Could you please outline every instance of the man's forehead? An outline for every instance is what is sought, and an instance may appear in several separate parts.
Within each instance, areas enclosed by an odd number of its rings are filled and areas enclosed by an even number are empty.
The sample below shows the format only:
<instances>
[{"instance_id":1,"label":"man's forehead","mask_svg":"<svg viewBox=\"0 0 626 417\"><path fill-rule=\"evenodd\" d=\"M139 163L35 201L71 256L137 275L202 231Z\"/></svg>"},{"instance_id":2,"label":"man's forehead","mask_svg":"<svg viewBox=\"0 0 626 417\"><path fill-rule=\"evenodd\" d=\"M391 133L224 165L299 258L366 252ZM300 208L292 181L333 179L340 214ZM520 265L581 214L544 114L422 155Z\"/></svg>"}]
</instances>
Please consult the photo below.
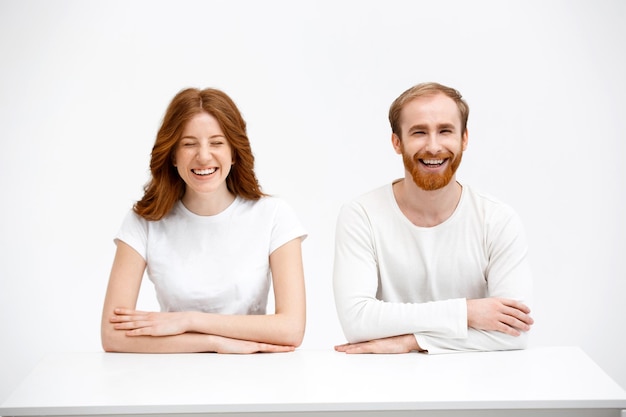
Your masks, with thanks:
<instances>
[{"instance_id":1,"label":"man's forehead","mask_svg":"<svg viewBox=\"0 0 626 417\"><path fill-rule=\"evenodd\" d=\"M460 112L456 103L453 99L442 93L438 92L414 98L407 102L403 107L400 114L400 120L402 123L407 122L413 124L415 123L415 118L424 118L424 121L436 119L446 123L460 123L461 119Z\"/></svg>"}]
</instances>

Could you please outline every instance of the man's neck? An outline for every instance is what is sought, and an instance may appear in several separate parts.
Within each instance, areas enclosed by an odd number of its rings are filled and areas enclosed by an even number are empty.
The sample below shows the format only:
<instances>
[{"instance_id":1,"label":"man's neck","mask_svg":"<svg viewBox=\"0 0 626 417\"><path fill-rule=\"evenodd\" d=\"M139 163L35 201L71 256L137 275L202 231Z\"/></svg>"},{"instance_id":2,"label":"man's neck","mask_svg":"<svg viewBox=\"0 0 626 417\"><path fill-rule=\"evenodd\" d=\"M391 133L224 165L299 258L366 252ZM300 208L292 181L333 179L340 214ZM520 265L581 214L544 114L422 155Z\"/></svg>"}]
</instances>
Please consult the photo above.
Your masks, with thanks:
<instances>
[{"instance_id":1,"label":"man's neck","mask_svg":"<svg viewBox=\"0 0 626 417\"><path fill-rule=\"evenodd\" d=\"M450 217L454 212L460 200L462 190L462 186L453 177L449 183L441 189L430 191L423 190L416 185L410 177L401 180L393 184L393 190L395 199L402 213L415 225L421 227L432 227L442 223Z\"/></svg>"}]
</instances>

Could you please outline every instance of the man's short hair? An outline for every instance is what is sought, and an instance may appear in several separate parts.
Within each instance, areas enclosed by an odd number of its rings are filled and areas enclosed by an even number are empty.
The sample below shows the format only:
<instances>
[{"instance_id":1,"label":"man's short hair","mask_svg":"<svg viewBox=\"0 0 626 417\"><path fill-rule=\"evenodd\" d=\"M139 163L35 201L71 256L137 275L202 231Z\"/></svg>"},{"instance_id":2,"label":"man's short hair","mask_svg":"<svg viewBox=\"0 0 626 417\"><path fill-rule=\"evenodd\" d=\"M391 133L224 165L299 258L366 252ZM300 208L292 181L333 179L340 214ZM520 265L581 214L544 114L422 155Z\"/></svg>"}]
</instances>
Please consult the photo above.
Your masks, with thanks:
<instances>
[{"instance_id":1,"label":"man's short hair","mask_svg":"<svg viewBox=\"0 0 626 417\"><path fill-rule=\"evenodd\" d=\"M461 94L455 89L435 82L428 82L415 85L404 92L397 98L393 102L389 110L389 119L392 131L396 135L401 138L400 123L400 115L404 106L409 102L420 97L431 96L440 93L445 95L455 101L459 110L461 122L461 134L464 134L467 128L467 123L469 115L469 106L463 99Z\"/></svg>"}]
</instances>

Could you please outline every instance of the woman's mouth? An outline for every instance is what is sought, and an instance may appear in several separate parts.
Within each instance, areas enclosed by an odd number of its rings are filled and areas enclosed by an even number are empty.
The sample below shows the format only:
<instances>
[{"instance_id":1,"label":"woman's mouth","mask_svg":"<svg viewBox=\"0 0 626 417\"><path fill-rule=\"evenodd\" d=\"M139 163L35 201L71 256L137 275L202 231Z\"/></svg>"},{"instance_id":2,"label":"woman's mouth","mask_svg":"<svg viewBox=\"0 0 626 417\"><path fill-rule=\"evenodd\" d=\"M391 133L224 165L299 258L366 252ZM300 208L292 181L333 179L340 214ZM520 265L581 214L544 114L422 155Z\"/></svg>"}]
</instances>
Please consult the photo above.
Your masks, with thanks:
<instances>
[{"instance_id":1,"label":"woman's mouth","mask_svg":"<svg viewBox=\"0 0 626 417\"><path fill-rule=\"evenodd\" d=\"M209 169L193 169L191 170L194 174L202 176L204 176L212 174L217 171L217 168L211 168Z\"/></svg>"}]
</instances>

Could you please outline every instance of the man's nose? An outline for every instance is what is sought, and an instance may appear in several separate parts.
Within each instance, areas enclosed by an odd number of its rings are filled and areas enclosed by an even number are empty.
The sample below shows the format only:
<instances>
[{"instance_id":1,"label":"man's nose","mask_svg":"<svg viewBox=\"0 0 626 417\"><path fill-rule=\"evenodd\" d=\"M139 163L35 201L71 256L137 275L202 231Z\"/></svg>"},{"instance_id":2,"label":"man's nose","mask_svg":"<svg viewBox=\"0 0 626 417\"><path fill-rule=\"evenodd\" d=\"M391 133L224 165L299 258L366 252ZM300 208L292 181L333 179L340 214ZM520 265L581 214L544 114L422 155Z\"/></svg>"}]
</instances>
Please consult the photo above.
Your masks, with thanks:
<instances>
[{"instance_id":1,"label":"man's nose","mask_svg":"<svg viewBox=\"0 0 626 417\"><path fill-rule=\"evenodd\" d=\"M432 133L428 135L427 142L425 148L426 150L434 155L441 151L441 144L439 140L438 135L434 133Z\"/></svg>"}]
</instances>

